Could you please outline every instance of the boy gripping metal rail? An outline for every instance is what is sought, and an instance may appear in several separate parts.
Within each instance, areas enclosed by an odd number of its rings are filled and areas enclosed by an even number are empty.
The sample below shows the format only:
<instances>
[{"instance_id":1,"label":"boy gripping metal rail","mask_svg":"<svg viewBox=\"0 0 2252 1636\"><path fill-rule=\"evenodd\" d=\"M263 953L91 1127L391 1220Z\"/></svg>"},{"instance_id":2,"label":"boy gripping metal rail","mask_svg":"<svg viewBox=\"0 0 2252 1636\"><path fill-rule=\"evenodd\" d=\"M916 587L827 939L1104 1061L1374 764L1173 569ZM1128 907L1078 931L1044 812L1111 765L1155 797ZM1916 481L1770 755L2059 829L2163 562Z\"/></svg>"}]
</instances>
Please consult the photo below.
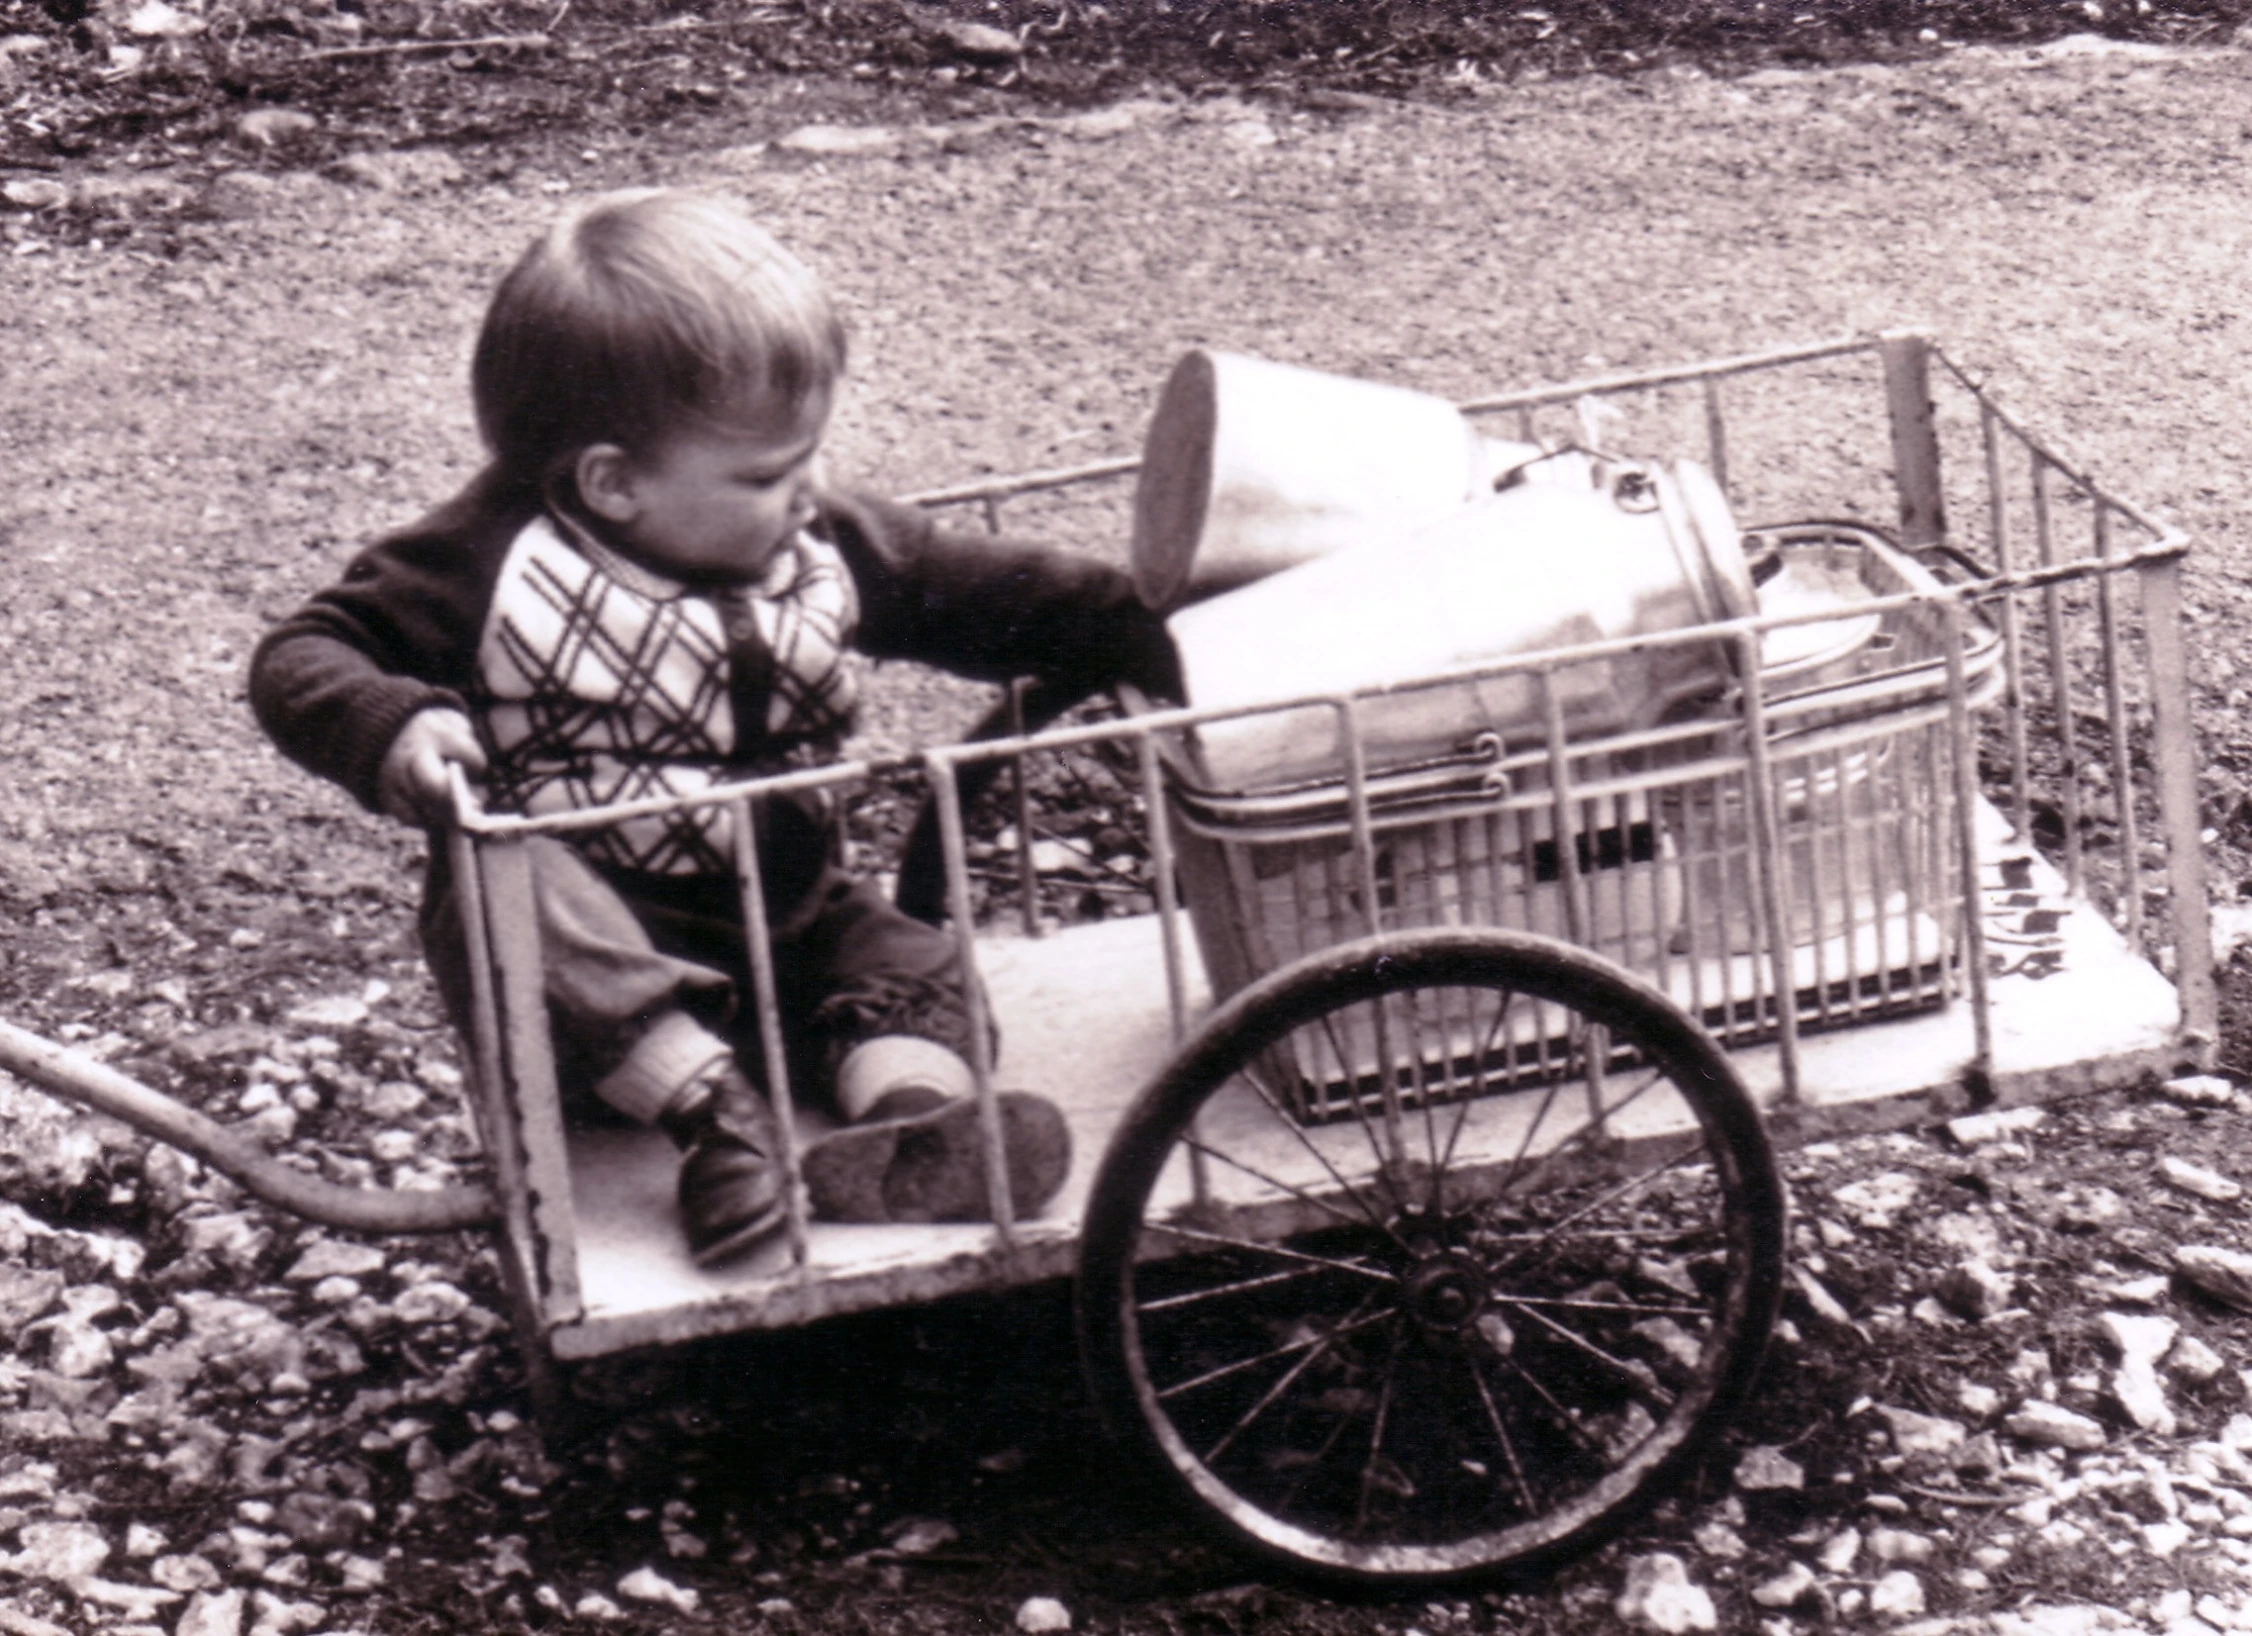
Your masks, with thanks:
<instances>
[{"instance_id":1,"label":"boy gripping metal rail","mask_svg":"<svg viewBox=\"0 0 2252 1636\"><path fill-rule=\"evenodd\" d=\"M413 526L377 542L259 644L250 680L257 718L286 754L392 818L431 827L449 812L450 765L481 779L491 808L535 815L670 794L833 758L854 717L857 653L924 661L979 680L1027 675L1089 689L1121 678L1162 694L1178 690L1172 649L1122 572L1065 552L948 533L920 511L827 486L818 456L847 355L842 325L816 278L729 199L684 191L633 189L573 209L523 255L493 297L473 356L473 400L490 463L464 490ZM613 1112L663 1128L683 1151L677 1199L691 1253L708 1263L748 1250L782 1225L785 1183L754 1030L742 1016L748 960L725 809L715 805L529 842L559 1077L576 1117ZM835 815L824 801L776 798L760 814L761 866L793 1081L824 1091L842 1128L807 1148L801 1167L815 1216L838 1221L976 1219L986 1210L962 974L952 934L909 917L832 862ZM1013 1199L1036 1211L1068 1171L1069 1135L1052 1104L1010 1092L1001 1101ZM468 961L443 847L431 847L421 920L425 956L457 1026L469 1015Z\"/></svg>"}]
</instances>

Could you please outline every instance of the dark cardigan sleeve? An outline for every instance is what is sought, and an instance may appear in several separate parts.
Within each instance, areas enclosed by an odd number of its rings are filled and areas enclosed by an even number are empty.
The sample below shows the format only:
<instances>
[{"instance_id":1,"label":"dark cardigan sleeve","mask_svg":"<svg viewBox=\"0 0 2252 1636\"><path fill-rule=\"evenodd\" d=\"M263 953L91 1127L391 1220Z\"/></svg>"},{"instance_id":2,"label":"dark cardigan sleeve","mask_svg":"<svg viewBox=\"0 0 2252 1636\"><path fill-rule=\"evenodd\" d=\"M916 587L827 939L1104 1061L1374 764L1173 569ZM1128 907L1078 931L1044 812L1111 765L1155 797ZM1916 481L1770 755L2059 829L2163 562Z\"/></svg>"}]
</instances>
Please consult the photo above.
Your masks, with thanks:
<instances>
[{"instance_id":1,"label":"dark cardigan sleeve","mask_svg":"<svg viewBox=\"0 0 2252 1636\"><path fill-rule=\"evenodd\" d=\"M531 513L530 505L509 505L483 477L455 500L415 525L368 548L350 563L342 577L268 631L253 654L248 685L252 707L262 727L291 760L340 785L371 811L377 806L381 763L409 717L433 705L459 708L505 542Z\"/></svg>"},{"instance_id":2,"label":"dark cardigan sleeve","mask_svg":"<svg viewBox=\"0 0 2252 1636\"><path fill-rule=\"evenodd\" d=\"M1123 571L1072 552L942 527L919 508L850 493L826 496L824 509L829 531L855 576L863 607L858 647L876 658L912 658L978 680L1003 681L1023 674L1091 690L1121 680L1166 699L1180 696L1179 666L1161 618L1142 605Z\"/></svg>"}]
</instances>

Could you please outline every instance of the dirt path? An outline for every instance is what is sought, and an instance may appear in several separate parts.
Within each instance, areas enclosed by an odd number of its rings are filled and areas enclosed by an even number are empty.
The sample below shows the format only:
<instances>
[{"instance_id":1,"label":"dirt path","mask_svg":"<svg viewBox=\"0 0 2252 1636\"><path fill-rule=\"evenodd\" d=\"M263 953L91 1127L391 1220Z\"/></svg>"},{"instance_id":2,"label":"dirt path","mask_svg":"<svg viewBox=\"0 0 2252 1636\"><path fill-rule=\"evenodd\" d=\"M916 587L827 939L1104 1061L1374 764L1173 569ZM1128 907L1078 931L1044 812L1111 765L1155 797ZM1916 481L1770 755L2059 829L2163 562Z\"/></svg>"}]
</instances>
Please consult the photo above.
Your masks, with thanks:
<instances>
[{"instance_id":1,"label":"dirt path","mask_svg":"<svg viewBox=\"0 0 2252 1636\"><path fill-rule=\"evenodd\" d=\"M1503 89L1471 105L1298 113L1241 103L1147 104L1071 124L892 133L848 157L765 147L794 126L785 109L724 152L590 151L565 174L407 156L361 168L385 185L293 174L222 181L181 225L177 259L16 236L0 267L0 439L10 478L0 509L0 717L10 773L0 792L0 898L8 907L0 1014L49 1031L89 1016L127 1062L159 1039L277 1015L283 1000L383 977L414 1028L430 1022L403 934L410 848L279 762L257 738L241 702L240 667L263 622L330 575L354 542L446 491L473 456L460 376L484 288L565 194L624 181L723 180L739 187L842 291L854 322L860 382L841 413L838 464L892 488L1133 450L1153 387L1182 346L1208 342L1457 394L1904 322L1927 323L2130 495L2157 502L2202 542L2192 572L2210 812L2226 827L2215 889L2234 896L2252 743L2235 678L2252 455L2238 383L2252 375L2240 282L2252 259L2252 57L2240 51L2172 56L2067 48L1808 74L1569 81ZM960 707L919 698L878 726L889 734L942 727Z\"/></svg>"}]
</instances>

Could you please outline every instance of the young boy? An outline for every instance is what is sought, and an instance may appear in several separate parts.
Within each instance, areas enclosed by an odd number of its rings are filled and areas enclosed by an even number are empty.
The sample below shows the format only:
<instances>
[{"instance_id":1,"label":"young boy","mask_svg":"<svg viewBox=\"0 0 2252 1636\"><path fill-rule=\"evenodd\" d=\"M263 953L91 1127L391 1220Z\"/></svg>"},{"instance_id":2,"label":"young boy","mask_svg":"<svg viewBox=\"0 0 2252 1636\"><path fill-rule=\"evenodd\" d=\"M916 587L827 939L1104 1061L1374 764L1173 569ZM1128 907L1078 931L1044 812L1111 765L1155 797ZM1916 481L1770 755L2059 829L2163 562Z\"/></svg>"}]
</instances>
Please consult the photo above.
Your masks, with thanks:
<instances>
[{"instance_id":1,"label":"young boy","mask_svg":"<svg viewBox=\"0 0 2252 1636\"><path fill-rule=\"evenodd\" d=\"M540 814L676 793L832 758L854 717L855 671L847 652L922 660L987 681L1027 674L1088 689L1122 678L1162 693L1178 687L1170 647L1122 573L1080 557L943 532L919 511L827 488L818 455L847 352L840 322L812 274L729 200L693 192L633 189L574 209L525 253L495 293L474 354L472 392L490 464L466 489L414 526L378 542L259 644L250 691L260 722L288 756L395 819L435 827L449 812L450 767L480 779L493 809ZM678 1207L692 1254L712 1263L759 1243L785 1216L778 1136L747 1005L747 956L724 808L679 811L530 843L548 1005L566 1099L661 1126L683 1150ZM814 1213L841 1220L978 1219L985 1197L962 974L951 934L909 918L833 864L835 816L824 801L772 798L758 814L758 843L793 1085L824 1093L845 1127L802 1155ZM1052 1105L1015 1092L1001 1099L1013 1200L1028 1213L1052 1198L1068 1167L1068 1135ZM432 847L422 915L423 946L456 1024L469 1014L466 956L442 847Z\"/></svg>"}]
</instances>

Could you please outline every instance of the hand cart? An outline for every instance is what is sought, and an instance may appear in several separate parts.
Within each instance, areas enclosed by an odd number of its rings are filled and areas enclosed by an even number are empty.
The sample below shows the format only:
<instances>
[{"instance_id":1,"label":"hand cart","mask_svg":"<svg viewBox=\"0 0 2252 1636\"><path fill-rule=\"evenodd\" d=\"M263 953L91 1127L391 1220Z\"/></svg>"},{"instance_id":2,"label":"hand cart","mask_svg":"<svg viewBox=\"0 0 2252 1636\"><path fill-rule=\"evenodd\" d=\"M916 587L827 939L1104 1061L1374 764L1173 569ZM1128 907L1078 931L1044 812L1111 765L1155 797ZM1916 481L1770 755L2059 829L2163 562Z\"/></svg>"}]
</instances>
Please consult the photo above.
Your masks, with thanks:
<instances>
[{"instance_id":1,"label":"hand cart","mask_svg":"<svg viewBox=\"0 0 2252 1636\"><path fill-rule=\"evenodd\" d=\"M1344 756L1335 778L1275 790L1213 787L1198 752L1222 713L1144 708L727 788L746 918L759 928L758 802L780 790L911 791L929 805L900 890L960 926L1001 1046L974 1063L995 1153L994 1086L1037 1088L1066 1107L1079 1159L1045 1215L1016 1220L995 1164L992 1225L830 1226L794 1207L783 1239L743 1265L695 1268L671 1220L673 1154L650 1132L567 1129L558 1104L527 897L526 837L648 809L527 820L466 810L450 843L479 969L470 1079L490 1180L440 1193L353 1192L290 1169L228 1129L82 1057L0 1024L0 1066L196 1154L278 1207L364 1232L495 1229L538 1407L561 1407L557 1365L621 1350L1076 1274L1087 1372L1103 1407L1190 1503L1239 1541L1317 1574L1396 1583L1526 1569L1591 1544L1664 1489L1750 1390L1783 1283L1787 1209L1769 1143L2060 1094L2210 1059L2216 1015L2178 598L2185 539L2098 483L1920 335L1896 332L1498 395L1464 406L1523 441L1583 437L1708 465L1781 572L1824 593L1802 611L1524 656L1375 691L1457 688L1507 674L1557 700L1618 653L1654 643L1720 644L1737 684L1678 719L1606 737L1567 736L1557 707L1528 743L1467 731L1457 753L1407 767L1372 764L1360 725L1375 693L1283 701L1331 718ZM1119 460L923 495L1047 538L1121 539L1132 461ZM755 965L752 998L768 1061L783 1061L771 970Z\"/></svg>"}]
</instances>

